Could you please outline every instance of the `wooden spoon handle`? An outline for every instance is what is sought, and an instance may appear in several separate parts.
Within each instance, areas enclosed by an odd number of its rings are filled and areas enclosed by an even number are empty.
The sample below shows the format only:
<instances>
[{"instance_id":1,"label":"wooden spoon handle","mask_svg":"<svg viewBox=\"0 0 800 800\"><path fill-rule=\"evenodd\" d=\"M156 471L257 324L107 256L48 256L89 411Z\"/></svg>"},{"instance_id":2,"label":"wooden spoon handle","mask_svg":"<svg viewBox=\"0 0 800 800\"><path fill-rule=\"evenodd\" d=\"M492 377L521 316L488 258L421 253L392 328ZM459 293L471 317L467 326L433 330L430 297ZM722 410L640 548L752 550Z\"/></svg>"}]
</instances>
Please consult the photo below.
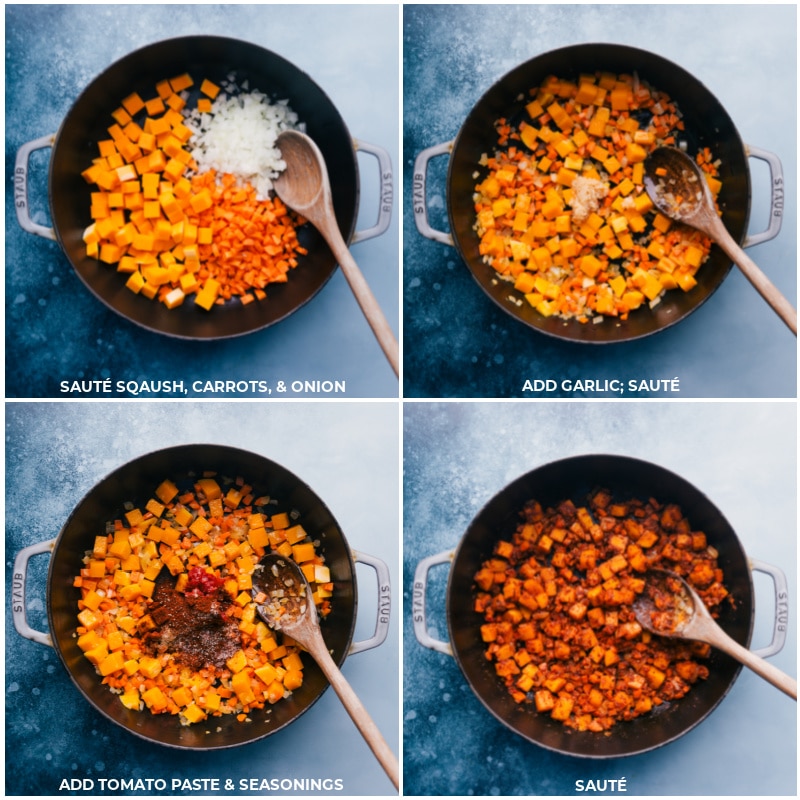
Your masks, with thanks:
<instances>
[{"instance_id":1,"label":"wooden spoon handle","mask_svg":"<svg viewBox=\"0 0 800 800\"><path fill-rule=\"evenodd\" d=\"M720 222L715 227L715 237L718 243L726 253L738 266L750 282L796 336L797 332L797 313L795 309L763 272L734 240Z\"/></svg>"},{"instance_id":2,"label":"wooden spoon handle","mask_svg":"<svg viewBox=\"0 0 800 800\"><path fill-rule=\"evenodd\" d=\"M398 343L382 310L340 233L331 213L327 220L320 220L315 223L323 235L337 260L356 299L396 375L399 375L399 360Z\"/></svg>"},{"instance_id":3,"label":"wooden spoon handle","mask_svg":"<svg viewBox=\"0 0 800 800\"><path fill-rule=\"evenodd\" d=\"M369 746L395 787L399 790L399 765L397 759L362 703L333 660L321 637L315 637L313 644L309 642L308 649L319 665Z\"/></svg>"},{"instance_id":4,"label":"wooden spoon handle","mask_svg":"<svg viewBox=\"0 0 800 800\"><path fill-rule=\"evenodd\" d=\"M797 681L764 659L754 654L718 628L718 634L711 643L731 656L736 659L795 700L797 700Z\"/></svg>"},{"instance_id":5,"label":"wooden spoon handle","mask_svg":"<svg viewBox=\"0 0 800 800\"><path fill-rule=\"evenodd\" d=\"M385 316L358 266L347 248L336 256L340 266L360 306L395 374L399 376L399 352L398 343Z\"/></svg>"}]
</instances>

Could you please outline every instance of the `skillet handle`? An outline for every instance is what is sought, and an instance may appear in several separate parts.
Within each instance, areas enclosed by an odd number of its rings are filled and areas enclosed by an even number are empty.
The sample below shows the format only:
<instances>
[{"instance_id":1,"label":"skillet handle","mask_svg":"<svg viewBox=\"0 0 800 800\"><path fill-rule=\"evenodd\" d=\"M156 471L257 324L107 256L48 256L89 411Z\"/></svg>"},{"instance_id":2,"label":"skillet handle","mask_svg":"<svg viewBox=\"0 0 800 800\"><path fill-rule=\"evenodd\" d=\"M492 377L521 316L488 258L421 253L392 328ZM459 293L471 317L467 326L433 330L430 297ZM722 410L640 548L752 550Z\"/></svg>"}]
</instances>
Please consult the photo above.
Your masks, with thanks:
<instances>
[{"instance_id":1,"label":"skillet handle","mask_svg":"<svg viewBox=\"0 0 800 800\"><path fill-rule=\"evenodd\" d=\"M15 557L12 585L12 614L15 627L20 635L35 642L53 647L52 639L49 633L44 633L34 630L28 625L25 612L25 587L28 562L33 556L52 552L57 539L51 539L23 548Z\"/></svg>"},{"instance_id":2,"label":"skillet handle","mask_svg":"<svg viewBox=\"0 0 800 800\"><path fill-rule=\"evenodd\" d=\"M433 240L454 247L454 241L451 234L442 232L432 228L428 221L427 212L427 199L426 188L428 163L432 158L443 155L449 155L452 150L454 140L427 148L418 154L415 163L413 177L413 186L412 199L415 223L420 234Z\"/></svg>"},{"instance_id":3,"label":"skillet handle","mask_svg":"<svg viewBox=\"0 0 800 800\"><path fill-rule=\"evenodd\" d=\"M388 634L388 630L391 613L391 587L388 566L379 558L362 553L353 551L353 557L356 562L364 564L375 570L378 588L378 608L375 631L371 637L363 641L351 643L348 655L352 655L378 646L384 642Z\"/></svg>"},{"instance_id":4,"label":"skillet handle","mask_svg":"<svg viewBox=\"0 0 800 800\"><path fill-rule=\"evenodd\" d=\"M751 651L756 655L762 658L767 658L776 654L782 649L785 643L788 629L788 590L786 576L780 568L750 557L749 561L751 570L765 573L771 577L774 585L775 605L775 615L772 640L766 647Z\"/></svg>"},{"instance_id":5,"label":"skillet handle","mask_svg":"<svg viewBox=\"0 0 800 800\"><path fill-rule=\"evenodd\" d=\"M379 146L370 144L354 138L354 145L356 150L373 156L378 160L380 187L380 199L377 222L373 226L361 231L354 231L349 244L354 244L381 235L388 229L391 219L394 193L393 188L393 173L391 159L387 151Z\"/></svg>"},{"instance_id":6,"label":"skillet handle","mask_svg":"<svg viewBox=\"0 0 800 800\"><path fill-rule=\"evenodd\" d=\"M440 641L432 637L428 632L426 610L426 597L428 574L431 568L440 564L450 564L454 556L454 551L450 550L422 559L418 564L415 573L413 591L413 603L412 610L415 635L420 644L433 650L453 657L452 647L450 643Z\"/></svg>"},{"instance_id":7,"label":"skillet handle","mask_svg":"<svg viewBox=\"0 0 800 800\"><path fill-rule=\"evenodd\" d=\"M785 185L783 175L782 163L776 154L758 147L746 144L746 151L749 156L766 162L770 172L771 190L769 224L766 230L762 232L746 236L742 247L747 248L775 238L781 230L784 206Z\"/></svg>"},{"instance_id":8,"label":"skillet handle","mask_svg":"<svg viewBox=\"0 0 800 800\"><path fill-rule=\"evenodd\" d=\"M47 135L22 145L17 152L14 173L14 201L18 223L27 232L35 234L47 239L56 240L55 229L34 222L30 216L28 200L28 177L29 161L31 153L37 150L52 147L55 140L55 135Z\"/></svg>"}]
</instances>

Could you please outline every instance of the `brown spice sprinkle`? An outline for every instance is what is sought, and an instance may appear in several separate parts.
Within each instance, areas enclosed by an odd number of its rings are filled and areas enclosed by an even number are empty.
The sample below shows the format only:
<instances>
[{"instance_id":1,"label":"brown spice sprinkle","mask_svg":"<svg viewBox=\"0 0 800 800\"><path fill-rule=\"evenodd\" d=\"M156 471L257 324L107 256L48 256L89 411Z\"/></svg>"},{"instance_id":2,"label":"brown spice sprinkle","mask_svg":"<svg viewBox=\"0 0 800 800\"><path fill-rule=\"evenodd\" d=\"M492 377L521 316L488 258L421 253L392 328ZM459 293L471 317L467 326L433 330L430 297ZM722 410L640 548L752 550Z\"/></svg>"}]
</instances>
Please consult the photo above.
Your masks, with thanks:
<instances>
[{"instance_id":1,"label":"brown spice sprinkle","mask_svg":"<svg viewBox=\"0 0 800 800\"><path fill-rule=\"evenodd\" d=\"M695 683L709 675L702 661L711 652L708 645L658 637L642 629L635 617L632 603L645 589L648 569L668 569L686 578L716 617L716 607L728 596L715 549L708 545L704 532L693 531L677 505L661 505L656 499L616 501L608 490L598 490L582 508L569 501L545 510L536 500L526 503L512 540L498 542L493 555L475 575L475 610L484 617L481 632L486 655L516 703L533 703L537 711L580 731L608 731L615 723L644 715L660 704L684 697Z\"/></svg>"},{"instance_id":2,"label":"brown spice sprinkle","mask_svg":"<svg viewBox=\"0 0 800 800\"><path fill-rule=\"evenodd\" d=\"M194 594L177 592L172 586L157 584L149 617L156 628L142 634L143 649L154 656L172 652L177 662L197 671L209 665L222 669L242 646L242 637L235 617L229 614L233 604L221 584L209 594Z\"/></svg>"},{"instance_id":3,"label":"brown spice sprinkle","mask_svg":"<svg viewBox=\"0 0 800 800\"><path fill-rule=\"evenodd\" d=\"M95 535L92 550L87 550L72 585L80 591L75 635L77 646L127 710L178 715L182 725L192 725L215 716L234 715L239 722L249 722L250 712L280 702L302 686L304 664L299 645L267 627L259 618L251 589L265 553L274 552L296 562L311 585L313 601L321 618L330 612L334 587L317 540L312 540L294 511L279 511L270 496L258 494L242 477L231 478L204 471L179 485L166 478L140 508L129 502L120 518L107 522L104 533Z\"/></svg>"}]
</instances>

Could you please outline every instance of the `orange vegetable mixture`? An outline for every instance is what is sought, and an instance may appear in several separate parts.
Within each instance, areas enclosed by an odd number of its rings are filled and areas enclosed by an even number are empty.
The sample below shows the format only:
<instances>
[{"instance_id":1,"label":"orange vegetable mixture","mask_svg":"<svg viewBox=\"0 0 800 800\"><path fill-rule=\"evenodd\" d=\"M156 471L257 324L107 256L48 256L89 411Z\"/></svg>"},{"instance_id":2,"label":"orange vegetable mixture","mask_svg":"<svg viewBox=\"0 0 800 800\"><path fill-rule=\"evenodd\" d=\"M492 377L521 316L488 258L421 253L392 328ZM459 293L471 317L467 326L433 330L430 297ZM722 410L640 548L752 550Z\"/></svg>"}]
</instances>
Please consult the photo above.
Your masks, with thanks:
<instances>
[{"instance_id":1,"label":"orange vegetable mixture","mask_svg":"<svg viewBox=\"0 0 800 800\"><path fill-rule=\"evenodd\" d=\"M241 721L247 720L249 712L280 701L303 684L303 665L299 646L288 637L281 638L260 620L251 593L254 572L263 553L273 550L299 563L312 588L320 617L328 615L333 588L325 561L301 525L287 513L269 513L270 498L253 496L253 489L241 479L223 480L208 472L184 492L170 480L163 481L143 508L133 507L108 526L109 533L97 536L74 583L81 590L76 633L78 646L108 686L128 709L179 715L183 725L233 713ZM221 667L209 663L197 670L182 664L181 653L152 651L145 642L156 625L151 614L159 582L167 578L177 594L186 591L191 571L199 567L230 601L224 612L225 621L238 627L240 645Z\"/></svg>"},{"instance_id":2,"label":"orange vegetable mixture","mask_svg":"<svg viewBox=\"0 0 800 800\"><path fill-rule=\"evenodd\" d=\"M607 490L599 490L581 508L568 501L546 510L536 501L527 502L512 538L497 543L493 557L485 562L475 576L475 609L482 617L481 633L486 657L517 704L532 703L537 711L580 731L605 732L617 723L644 715L660 704L683 697L695 683L709 676L702 659L710 653L709 645L657 637L642 629L631 606L644 589L650 568L668 569L686 578L716 617L718 607L728 595L714 548L708 545L704 532L694 531L677 505L662 505L653 499L616 501Z\"/></svg>"},{"instance_id":3,"label":"orange vegetable mixture","mask_svg":"<svg viewBox=\"0 0 800 800\"><path fill-rule=\"evenodd\" d=\"M696 285L695 275L708 256L711 243L708 237L657 212L644 187L644 159L655 147L678 144L684 125L679 111L669 97L631 75L582 75L576 83L550 76L532 94L518 126L503 118L497 121L498 149L480 161L489 171L476 187L475 206L479 248L484 261L519 292L509 297L517 306L527 302L545 317L599 321L609 316L622 320L645 303L657 304L665 291L678 288L688 291ZM720 189L716 164L707 148L696 156L715 197Z\"/></svg>"},{"instance_id":4,"label":"orange vegetable mixture","mask_svg":"<svg viewBox=\"0 0 800 800\"><path fill-rule=\"evenodd\" d=\"M109 138L98 143L99 155L81 175L93 187L90 213L92 221L83 234L87 255L117 268L131 291L174 308L193 296L195 305L206 310L237 297L244 304L265 299L267 285L284 282L305 251L297 239L296 228L305 221L288 210L277 197L258 199L250 183L241 184L230 174L218 176L213 170L193 175L197 168L188 146L193 132L184 124L188 90L195 84L188 73L156 84L154 96L146 100L133 92L112 115L114 122L108 129ZM201 84L197 110L208 113L220 87L205 79Z\"/></svg>"}]
</instances>

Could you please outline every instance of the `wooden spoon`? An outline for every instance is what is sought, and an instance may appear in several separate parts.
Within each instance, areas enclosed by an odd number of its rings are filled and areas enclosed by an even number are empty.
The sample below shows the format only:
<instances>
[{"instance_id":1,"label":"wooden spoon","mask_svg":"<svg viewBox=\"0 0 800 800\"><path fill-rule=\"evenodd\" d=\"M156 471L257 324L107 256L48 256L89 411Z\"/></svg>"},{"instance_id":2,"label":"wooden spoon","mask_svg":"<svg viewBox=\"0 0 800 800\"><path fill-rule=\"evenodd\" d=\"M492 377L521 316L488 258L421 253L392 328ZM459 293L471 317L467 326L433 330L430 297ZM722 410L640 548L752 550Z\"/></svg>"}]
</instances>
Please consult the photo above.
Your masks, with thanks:
<instances>
[{"instance_id":1,"label":"wooden spoon","mask_svg":"<svg viewBox=\"0 0 800 800\"><path fill-rule=\"evenodd\" d=\"M644 591L634 602L634 612L637 620L642 627L660 636L705 642L721 650L742 663L791 697L797 700L797 681L754 654L725 633L711 615L702 599L683 578L670 571L653 570Z\"/></svg>"},{"instance_id":2,"label":"wooden spoon","mask_svg":"<svg viewBox=\"0 0 800 800\"><path fill-rule=\"evenodd\" d=\"M671 218L691 226L711 237L741 270L756 289L793 332L797 336L797 314L795 309L728 233L717 212L712 194L703 173L692 159L681 150L671 147L660 147L653 151L645 160L645 189L658 209Z\"/></svg>"},{"instance_id":3,"label":"wooden spoon","mask_svg":"<svg viewBox=\"0 0 800 800\"><path fill-rule=\"evenodd\" d=\"M341 700L349 714L394 785L399 790L399 766L396 758L372 719L332 658L323 638L316 609L309 584L299 566L291 559L275 554L268 554L260 562L261 569L257 569L253 576L252 596L256 599L259 614L270 627L286 634L307 650L316 661ZM258 604L261 593L266 596L266 600Z\"/></svg>"},{"instance_id":4,"label":"wooden spoon","mask_svg":"<svg viewBox=\"0 0 800 800\"><path fill-rule=\"evenodd\" d=\"M274 189L282 201L313 224L322 235L336 258L362 310L396 375L399 374L398 344L387 320L342 237L335 217L328 174L323 155L313 140L304 133L292 130L283 132L277 137L276 144L286 165L285 169L274 182Z\"/></svg>"}]
</instances>

